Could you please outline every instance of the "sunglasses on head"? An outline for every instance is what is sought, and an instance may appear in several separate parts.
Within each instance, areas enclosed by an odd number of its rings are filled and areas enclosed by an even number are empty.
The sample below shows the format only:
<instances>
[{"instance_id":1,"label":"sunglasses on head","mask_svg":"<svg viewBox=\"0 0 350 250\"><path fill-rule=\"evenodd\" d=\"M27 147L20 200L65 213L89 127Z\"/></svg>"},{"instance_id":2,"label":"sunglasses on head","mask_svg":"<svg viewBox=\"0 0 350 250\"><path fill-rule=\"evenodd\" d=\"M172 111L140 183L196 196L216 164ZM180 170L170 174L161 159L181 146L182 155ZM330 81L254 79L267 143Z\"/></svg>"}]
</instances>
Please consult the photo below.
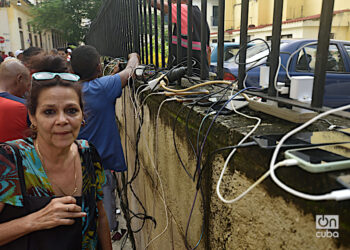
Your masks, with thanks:
<instances>
[{"instance_id":1,"label":"sunglasses on head","mask_svg":"<svg viewBox=\"0 0 350 250\"><path fill-rule=\"evenodd\" d=\"M80 77L78 75L69 73L61 73L43 72L38 72L31 75L34 80L42 81L40 80L51 80L55 78L57 76L61 79L63 80L75 82L79 81Z\"/></svg>"}]
</instances>

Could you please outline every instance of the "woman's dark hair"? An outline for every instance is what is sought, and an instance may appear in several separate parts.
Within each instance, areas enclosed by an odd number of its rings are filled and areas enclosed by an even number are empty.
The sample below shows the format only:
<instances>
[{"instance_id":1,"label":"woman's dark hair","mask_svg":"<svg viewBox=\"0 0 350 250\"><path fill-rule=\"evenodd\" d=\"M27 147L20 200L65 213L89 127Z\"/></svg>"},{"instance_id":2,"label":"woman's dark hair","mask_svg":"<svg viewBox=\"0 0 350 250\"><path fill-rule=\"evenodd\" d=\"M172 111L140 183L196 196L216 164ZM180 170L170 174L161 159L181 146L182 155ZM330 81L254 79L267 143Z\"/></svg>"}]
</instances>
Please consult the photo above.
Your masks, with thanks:
<instances>
[{"instance_id":1,"label":"woman's dark hair","mask_svg":"<svg viewBox=\"0 0 350 250\"><path fill-rule=\"evenodd\" d=\"M86 46L81 46L77 48L72 52L71 59L71 66L74 73L80 76L82 80L89 80L93 78L96 74L97 72L97 66L99 65L100 61L100 56L98 52L95 47L88 45L84 45Z\"/></svg>"},{"instance_id":2,"label":"woman's dark hair","mask_svg":"<svg viewBox=\"0 0 350 250\"><path fill-rule=\"evenodd\" d=\"M30 114L34 116L36 112L38 104L38 99L42 91L49 88L59 86L64 87L71 88L77 93L79 100L79 104L82 111L83 113L83 107L84 109L82 94L81 86L79 83L62 80L58 77L54 78L56 79L50 80L44 80L40 81L34 80L32 82L32 88L30 94L27 98L27 107Z\"/></svg>"}]
</instances>

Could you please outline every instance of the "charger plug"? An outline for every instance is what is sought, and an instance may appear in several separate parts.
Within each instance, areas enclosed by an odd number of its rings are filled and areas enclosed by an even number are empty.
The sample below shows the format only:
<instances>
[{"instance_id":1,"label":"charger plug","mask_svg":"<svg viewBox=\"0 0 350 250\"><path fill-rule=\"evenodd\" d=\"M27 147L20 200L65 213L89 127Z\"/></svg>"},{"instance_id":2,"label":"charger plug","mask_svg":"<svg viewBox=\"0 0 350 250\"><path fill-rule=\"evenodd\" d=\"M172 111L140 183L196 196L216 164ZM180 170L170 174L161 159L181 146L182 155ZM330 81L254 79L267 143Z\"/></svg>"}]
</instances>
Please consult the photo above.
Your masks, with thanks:
<instances>
[{"instance_id":1,"label":"charger plug","mask_svg":"<svg viewBox=\"0 0 350 250\"><path fill-rule=\"evenodd\" d=\"M148 84L151 90L153 91L159 89L159 84L160 80L165 76L163 75L159 77L148 82Z\"/></svg>"},{"instance_id":2,"label":"charger plug","mask_svg":"<svg viewBox=\"0 0 350 250\"><path fill-rule=\"evenodd\" d=\"M350 199L350 189L344 189L340 190L332 191L330 194L333 198L334 199L337 201L346 200Z\"/></svg>"}]
</instances>

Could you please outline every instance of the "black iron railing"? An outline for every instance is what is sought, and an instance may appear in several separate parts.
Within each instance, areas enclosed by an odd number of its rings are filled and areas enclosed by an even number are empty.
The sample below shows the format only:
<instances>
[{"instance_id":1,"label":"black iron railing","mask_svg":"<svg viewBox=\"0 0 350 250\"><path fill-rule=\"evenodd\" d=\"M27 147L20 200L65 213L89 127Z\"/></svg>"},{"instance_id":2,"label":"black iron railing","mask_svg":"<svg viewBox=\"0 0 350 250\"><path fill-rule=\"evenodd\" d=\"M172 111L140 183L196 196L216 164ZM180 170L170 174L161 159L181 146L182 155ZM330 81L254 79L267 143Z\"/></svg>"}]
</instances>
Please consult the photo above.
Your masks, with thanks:
<instances>
[{"instance_id":1,"label":"black iron railing","mask_svg":"<svg viewBox=\"0 0 350 250\"><path fill-rule=\"evenodd\" d=\"M173 30L171 0L160 0L160 10L157 9L157 0L106 0L97 19L93 22L89 33L86 38L86 42L95 46L101 54L116 57L125 56L134 51L140 53L143 64L154 64L158 67L164 68L167 64L166 60L171 50L171 46ZM323 0L317 50L314 84L311 108L321 108L323 103L327 57L334 4L334 0ZM279 61L282 18L283 0L274 0L274 15L271 41L270 66L270 80L267 98L272 97L276 99L276 91L273 81L278 68ZM247 33L248 29L249 0L242 0L241 5L240 44L238 84L239 88L243 89L243 80L246 74L246 46L248 39ZM225 0L219 0L218 12L218 54L217 73L218 79L222 79L224 74L223 65ZM201 40L204 41L207 34L205 29L207 17L207 0L201 0L201 7L202 16L201 21ZM192 75L192 32L187 32L188 49L187 60L188 74ZM181 52L181 28L181 22L177 22L176 26L177 42L177 64L180 64ZM188 0L188 27L192 27L193 20L192 13L192 0ZM203 68L206 59L206 44L201 42L201 68ZM176 0L177 8L177 20L181 20L180 0ZM165 2L169 6L167 16L164 9ZM201 79L205 78L201 71Z\"/></svg>"}]
</instances>

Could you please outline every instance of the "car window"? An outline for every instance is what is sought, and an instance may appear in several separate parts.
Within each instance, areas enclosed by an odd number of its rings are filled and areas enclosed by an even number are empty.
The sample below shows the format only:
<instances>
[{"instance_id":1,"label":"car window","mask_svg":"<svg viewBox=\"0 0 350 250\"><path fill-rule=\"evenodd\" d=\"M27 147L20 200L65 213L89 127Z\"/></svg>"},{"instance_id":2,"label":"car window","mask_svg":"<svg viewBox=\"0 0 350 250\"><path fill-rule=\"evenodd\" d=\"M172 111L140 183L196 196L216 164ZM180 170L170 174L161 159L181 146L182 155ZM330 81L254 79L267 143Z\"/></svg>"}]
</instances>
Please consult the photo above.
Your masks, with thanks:
<instances>
[{"instance_id":1,"label":"car window","mask_svg":"<svg viewBox=\"0 0 350 250\"><path fill-rule=\"evenodd\" d=\"M346 50L349 57L350 57L350 45L344 45L344 47Z\"/></svg>"},{"instance_id":2,"label":"car window","mask_svg":"<svg viewBox=\"0 0 350 250\"><path fill-rule=\"evenodd\" d=\"M310 45L301 50L298 56L297 64L296 65L296 69L297 71L301 71L314 72L316 60L317 45ZM345 70L343 60L338 48L335 44L331 44L329 47L328 57L327 68L326 66L326 71L331 72L345 72Z\"/></svg>"},{"instance_id":3,"label":"car window","mask_svg":"<svg viewBox=\"0 0 350 250\"><path fill-rule=\"evenodd\" d=\"M239 50L240 49L236 47L238 46L233 47L235 46L229 46L225 48L224 57L224 61L226 61L232 58L236 55Z\"/></svg>"},{"instance_id":4,"label":"car window","mask_svg":"<svg viewBox=\"0 0 350 250\"><path fill-rule=\"evenodd\" d=\"M257 44L252 46L248 48L247 47L246 62L248 64L253 62L258 61L261 59L266 58L269 53L269 51L265 43L259 43ZM281 50L286 43L281 41L280 45L281 47L280 46ZM234 57L230 59L226 62L235 62ZM271 43L269 40L268 42L267 42L271 47ZM237 63L239 60L239 56L237 56Z\"/></svg>"}]
</instances>

